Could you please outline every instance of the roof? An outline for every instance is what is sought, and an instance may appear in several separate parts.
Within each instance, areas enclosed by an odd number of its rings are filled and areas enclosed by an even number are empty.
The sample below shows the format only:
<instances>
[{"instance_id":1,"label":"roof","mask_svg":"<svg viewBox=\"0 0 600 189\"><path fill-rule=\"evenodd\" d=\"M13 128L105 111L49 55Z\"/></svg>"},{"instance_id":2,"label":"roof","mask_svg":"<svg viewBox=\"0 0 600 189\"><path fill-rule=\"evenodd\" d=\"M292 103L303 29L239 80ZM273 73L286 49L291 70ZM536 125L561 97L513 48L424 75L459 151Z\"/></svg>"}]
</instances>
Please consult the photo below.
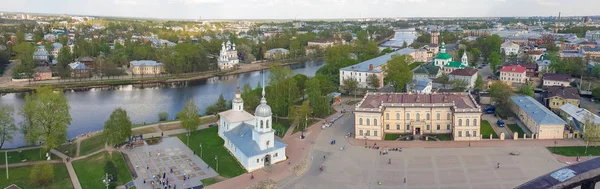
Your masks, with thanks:
<instances>
[{"instance_id":1,"label":"roof","mask_svg":"<svg viewBox=\"0 0 600 189\"><path fill-rule=\"evenodd\" d=\"M162 66L163 64L159 62L151 60L134 60L136 61L131 61L130 64L134 66Z\"/></svg>"},{"instance_id":2,"label":"roof","mask_svg":"<svg viewBox=\"0 0 600 189\"><path fill-rule=\"evenodd\" d=\"M414 74L420 74L433 75L437 75L440 69L439 67L434 65L430 63L420 65L417 69L414 70Z\"/></svg>"},{"instance_id":3,"label":"roof","mask_svg":"<svg viewBox=\"0 0 600 189\"><path fill-rule=\"evenodd\" d=\"M596 48L591 48L586 46L586 47L581 48L584 50L582 51L591 52L600 52L600 46L594 47Z\"/></svg>"},{"instance_id":4,"label":"roof","mask_svg":"<svg viewBox=\"0 0 600 189\"><path fill-rule=\"evenodd\" d=\"M59 49L63 47L64 46L60 43L53 43L52 45L54 49Z\"/></svg>"},{"instance_id":5,"label":"roof","mask_svg":"<svg viewBox=\"0 0 600 189\"><path fill-rule=\"evenodd\" d=\"M383 103L419 103L423 104L442 103L455 103L456 108L478 108L477 103L466 93L446 93L424 94L393 93L368 93L364 98L364 100L356 107L361 108L377 108Z\"/></svg>"},{"instance_id":6,"label":"roof","mask_svg":"<svg viewBox=\"0 0 600 189\"><path fill-rule=\"evenodd\" d=\"M510 96L511 101L532 118L535 122L541 126L544 124L552 124L557 125L555 124L563 125L567 123L559 117L530 96L524 96L520 95L518 96Z\"/></svg>"},{"instance_id":7,"label":"roof","mask_svg":"<svg viewBox=\"0 0 600 189\"><path fill-rule=\"evenodd\" d=\"M94 60L94 59L88 56L84 56L86 57L81 57L77 59L77 61L82 62L93 62Z\"/></svg>"},{"instance_id":8,"label":"roof","mask_svg":"<svg viewBox=\"0 0 600 189\"><path fill-rule=\"evenodd\" d=\"M73 62L75 63L70 63L69 66L71 69L76 70L83 70L88 69L86 65L80 62Z\"/></svg>"},{"instance_id":9,"label":"roof","mask_svg":"<svg viewBox=\"0 0 600 189\"><path fill-rule=\"evenodd\" d=\"M435 59L450 59L453 57L451 56L447 53L439 53L436 57Z\"/></svg>"},{"instance_id":10,"label":"roof","mask_svg":"<svg viewBox=\"0 0 600 189\"><path fill-rule=\"evenodd\" d=\"M394 55L402 55L408 51L409 50L405 50L401 49L401 50L396 51L371 59L361 62L357 64L345 67L340 69L342 71L348 71L369 72L380 72L383 70L379 69L370 70L370 65L373 65L373 67L379 67L384 64L385 64L390 60L391 60Z\"/></svg>"},{"instance_id":11,"label":"roof","mask_svg":"<svg viewBox=\"0 0 600 189\"><path fill-rule=\"evenodd\" d=\"M537 63L536 64L539 66L549 66L551 62L550 60L539 60L535 62Z\"/></svg>"},{"instance_id":12,"label":"roof","mask_svg":"<svg viewBox=\"0 0 600 189\"><path fill-rule=\"evenodd\" d=\"M580 99L580 96L577 88L573 87L554 86L550 86L546 88L548 93L548 97L551 97L558 96L565 99Z\"/></svg>"},{"instance_id":13,"label":"roof","mask_svg":"<svg viewBox=\"0 0 600 189\"><path fill-rule=\"evenodd\" d=\"M252 130L253 126L245 123L244 123L231 130L223 133L226 138L232 143L234 144L236 148L242 152L246 157L250 157L263 154L283 148L288 145L282 142L278 138L274 138L274 147L269 148L261 150L257 143L252 139Z\"/></svg>"},{"instance_id":14,"label":"roof","mask_svg":"<svg viewBox=\"0 0 600 189\"><path fill-rule=\"evenodd\" d=\"M255 117L251 114L243 110L242 111L230 110L226 110L228 111L221 112L220 111L219 116L224 118L226 120L231 123L241 122L244 121L253 120Z\"/></svg>"},{"instance_id":15,"label":"roof","mask_svg":"<svg viewBox=\"0 0 600 189\"><path fill-rule=\"evenodd\" d=\"M504 72L509 72L520 73L524 73L526 72L526 68L520 65L515 65L513 66L503 66L501 70L499 71Z\"/></svg>"},{"instance_id":16,"label":"roof","mask_svg":"<svg viewBox=\"0 0 600 189\"><path fill-rule=\"evenodd\" d=\"M322 38L322 39L311 41L308 42L315 43L334 43L340 41L340 40L332 38Z\"/></svg>"},{"instance_id":17,"label":"roof","mask_svg":"<svg viewBox=\"0 0 600 189\"><path fill-rule=\"evenodd\" d=\"M464 66L462 62L452 61L447 64L443 66L446 67L451 67L462 68L466 68L465 64Z\"/></svg>"},{"instance_id":18,"label":"roof","mask_svg":"<svg viewBox=\"0 0 600 189\"><path fill-rule=\"evenodd\" d=\"M416 83L415 89L421 91L425 89L432 81L431 79L425 78L418 78L413 81Z\"/></svg>"},{"instance_id":19,"label":"roof","mask_svg":"<svg viewBox=\"0 0 600 189\"><path fill-rule=\"evenodd\" d=\"M478 70L473 68L466 68L462 69L456 69L452 71L449 75L464 76L472 76L476 74L477 74Z\"/></svg>"},{"instance_id":20,"label":"roof","mask_svg":"<svg viewBox=\"0 0 600 189\"><path fill-rule=\"evenodd\" d=\"M581 122L585 122L587 116L591 116L592 119L595 124L600 124L600 116L596 115L593 113L585 109L581 108L569 103L566 104L560 107L561 110L570 116L577 120Z\"/></svg>"},{"instance_id":21,"label":"roof","mask_svg":"<svg viewBox=\"0 0 600 189\"><path fill-rule=\"evenodd\" d=\"M281 48L275 48L273 49L268 50L265 52L269 54L282 53L287 53L288 51L287 49Z\"/></svg>"},{"instance_id":22,"label":"roof","mask_svg":"<svg viewBox=\"0 0 600 189\"><path fill-rule=\"evenodd\" d=\"M503 47L516 47L520 46L510 41L507 41L503 43L500 45Z\"/></svg>"},{"instance_id":23,"label":"roof","mask_svg":"<svg viewBox=\"0 0 600 189\"><path fill-rule=\"evenodd\" d=\"M566 74L550 73L545 73L543 76L543 80L550 80L559 81L570 82L571 78L571 75Z\"/></svg>"},{"instance_id":24,"label":"roof","mask_svg":"<svg viewBox=\"0 0 600 189\"><path fill-rule=\"evenodd\" d=\"M42 67L38 67L34 68L34 72L51 72L53 71L49 68L51 67L44 66Z\"/></svg>"}]
</instances>

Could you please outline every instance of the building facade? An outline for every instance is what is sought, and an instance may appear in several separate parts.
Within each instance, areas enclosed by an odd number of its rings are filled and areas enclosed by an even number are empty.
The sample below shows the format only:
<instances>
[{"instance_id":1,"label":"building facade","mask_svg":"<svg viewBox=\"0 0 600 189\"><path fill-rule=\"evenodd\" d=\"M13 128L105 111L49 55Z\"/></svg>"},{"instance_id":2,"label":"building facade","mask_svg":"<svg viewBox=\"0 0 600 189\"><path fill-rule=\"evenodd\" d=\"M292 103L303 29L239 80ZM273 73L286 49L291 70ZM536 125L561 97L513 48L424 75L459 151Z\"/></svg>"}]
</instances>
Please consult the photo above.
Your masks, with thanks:
<instances>
[{"instance_id":1,"label":"building facade","mask_svg":"<svg viewBox=\"0 0 600 189\"><path fill-rule=\"evenodd\" d=\"M504 66L500 71L500 80L510 85L514 83L516 83L523 84L527 82L526 69L526 68L520 65L516 65L512 66Z\"/></svg>"},{"instance_id":2,"label":"building facade","mask_svg":"<svg viewBox=\"0 0 600 189\"><path fill-rule=\"evenodd\" d=\"M514 43L510 41L507 41L502 44L501 45L501 51L503 51L504 52L506 56L514 55L518 55L519 53L519 45Z\"/></svg>"},{"instance_id":3,"label":"building facade","mask_svg":"<svg viewBox=\"0 0 600 189\"><path fill-rule=\"evenodd\" d=\"M464 81L467 85L467 88L473 88L477 77L478 70L473 68L465 68L463 69L457 69L453 71L448 75L450 80L460 80Z\"/></svg>"},{"instance_id":4,"label":"building facade","mask_svg":"<svg viewBox=\"0 0 600 189\"><path fill-rule=\"evenodd\" d=\"M547 96L545 98L548 104L547 104L550 109L554 111L558 111L562 105L569 104L575 105L575 106L579 107L580 103L580 97L578 89L574 87L552 86L546 88L547 92Z\"/></svg>"},{"instance_id":5,"label":"building facade","mask_svg":"<svg viewBox=\"0 0 600 189\"><path fill-rule=\"evenodd\" d=\"M130 64L130 68L131 72L135 75L149 75L160 74L164 72L165 72L164 67L162 63L151 60L137 60L135 61L131 61Z\"/></svg>"},{"instance_id":6,"label":"building facade","mask_svg":"<svg viewBox=\"0 0 600 189\"><path fill-rule=\"evenodd\" d=\"M220 70L225 70L234 68L239 62L238 53L237 55L236 45L231 43L229 40L227 43L222 43L222 48L220 52L220 55L217 61L219 66Z\"/></svg>"},{"instance_id":7,"label":"building facade","mask_svg":"<svg viewBox=\"0 0 600 189\"><path fill-rule=\"evenodd\" d=\"M369 140L383 140L386 133L417 135L438 134L451 134L454 141L460 141L481 140L480 131L481 108L470 94L464 93L409 94L404 93L367 93L360 103L355 108L355 138Z\"/></svg>"},{"instance_id":8,"label":"building facade","mask_svg":"<svg viewBox=\"0 0 600 189\"><path fill-rule=\"evenodd\" d=\"M543 75L543 86L561 86L566 87L570 86L570 84L571 76L567 74L559 74L551 73L547 73Z\"/></svg>"},{"instance_id":9,"label":"building facade","mask_svg":"<svg viewBox=\"0 0 600 189\"><path fill-rule=\"evenodd\" d=\"M531 132L532 134L536 135L536 139L562 139L565 128L566 122L559 117L530 96L511 96L511 109L525 125Z\"/></svg>"}]
</instances>

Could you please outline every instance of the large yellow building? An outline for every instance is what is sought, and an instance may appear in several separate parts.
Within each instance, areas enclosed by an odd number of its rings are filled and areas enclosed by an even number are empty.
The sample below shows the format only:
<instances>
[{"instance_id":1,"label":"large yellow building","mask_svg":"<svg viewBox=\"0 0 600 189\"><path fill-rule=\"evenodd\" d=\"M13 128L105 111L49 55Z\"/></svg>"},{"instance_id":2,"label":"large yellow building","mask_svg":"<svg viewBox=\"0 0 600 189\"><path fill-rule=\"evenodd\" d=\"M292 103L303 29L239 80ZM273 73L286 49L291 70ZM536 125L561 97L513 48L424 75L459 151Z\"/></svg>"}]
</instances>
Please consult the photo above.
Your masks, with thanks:
<instances>
[{"instance_id":1,"label":"large yellow building","mask_svg":"<svg viewBox=\"0 0 600 189\"><path fill-rule=\"evenodd\" d=\"M551 86L553 87L547 87L548 94L547 99L546 97L549 108L554 111L559 111L560 107L568 103L573 105L579 107L580 103L580 97L578 89L574 87L573 87Z\"/></svg>"},{"instance_id":2,"label":"large yellow building","mask_svg":"<svg viewBox=\"0 0 600 189\"><path fill-rule=\"evenodd\" d=\"M536 139L562 139L564 133L566 122L562 120L559 116L549 110L536 100L529 96L513 96L509 98L512 100L511 107L512 110L531 132L534 135ZM531 138L531 135L526 136Z\"/></svg>"},{"instance_id":3,"label":"large yellow building","mask_svg":"<svg viewBox=\"0 0 600 189\"><path fill-rule=\"evenodd\" d=\"M355 108L355 138L359 139L382 140L386 133L419 135L436 134L452 134L452 138L457 141L476 140L480 140L480 130L481 108L470 94L466 93L447 93L425 94L391 93L368 93Z\"/></svg>"}]
</instances>

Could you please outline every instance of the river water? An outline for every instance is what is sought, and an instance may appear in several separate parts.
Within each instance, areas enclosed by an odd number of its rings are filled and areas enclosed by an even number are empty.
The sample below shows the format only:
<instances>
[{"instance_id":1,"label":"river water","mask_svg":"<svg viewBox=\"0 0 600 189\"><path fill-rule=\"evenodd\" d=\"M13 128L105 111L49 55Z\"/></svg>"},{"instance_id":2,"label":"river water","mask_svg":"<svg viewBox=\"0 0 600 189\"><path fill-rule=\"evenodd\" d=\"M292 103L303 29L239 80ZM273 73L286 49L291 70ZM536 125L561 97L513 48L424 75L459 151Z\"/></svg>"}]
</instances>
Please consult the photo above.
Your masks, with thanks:
<instances>
[{"instance_id":1,"label":"river water","mask_svg":"<svg viewBox=\"0 0 600 189\"><path fill-rule=\"evenodd\" d=\"M214 103L221 93L228 101L234 97L237 86L243 87L247 82L254 88L262 79L261 71L255 71L246 73L210 78L191 82L183 86L162 86L144 87L128 85L120 86L113 90L93 89L89 91L69 92L64 93L69 102L72 121L67 130L68 137L72 138L78 135L103 129L104 122L108 119L114 109L120 107L126 110L133 123L148 123L158 121L158 112L169 112L169 119L175 118L176 113L180 111L187 100L193 98L200 109L201 113L205 112L206 107ZM15 109L15 121L17 125L23 120L17 113L24 103L25 93L11 93L0 97L0 105L12 105ZM294 73L309 76L314 76L317 70L324 65L324 61L310 61L289 66ZM4 144L3 148L12 148L25 145L23 136L19 133L14 136L13 142ZM268 79L269 71L265 70L263 76Z\"/></svg>"},{"instance_id":2,"label":"river water","mask_svg":"<svg viewBox=\"0 0 600 189\"><path fill-rule=\"evenodd\" d=\"M395 36L391 40L387 41L380 45L382 47L400 47L403 45L403 41L407 43L407 45L411 45L418 36L418 35L414 28L409 28L411 29L405 29L395 30Z\"/></svg>"}]
</instances>

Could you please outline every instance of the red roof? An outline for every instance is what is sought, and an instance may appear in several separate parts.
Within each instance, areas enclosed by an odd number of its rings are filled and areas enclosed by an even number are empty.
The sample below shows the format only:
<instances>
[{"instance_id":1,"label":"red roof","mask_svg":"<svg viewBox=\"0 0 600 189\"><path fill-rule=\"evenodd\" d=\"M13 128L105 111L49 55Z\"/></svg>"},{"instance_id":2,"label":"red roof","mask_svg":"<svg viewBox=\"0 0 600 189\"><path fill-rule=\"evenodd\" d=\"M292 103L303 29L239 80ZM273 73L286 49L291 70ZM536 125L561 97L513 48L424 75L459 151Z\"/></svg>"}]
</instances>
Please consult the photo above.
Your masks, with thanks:
<instances>
[{"instance_id":1,"label":"red roof","mask_svg":"<svg viewBox=\"0 0 600 189\"><path fill-rule=\"evenodd\" d=\"M526 72L526 68L520 65L516 65L514 66L506 66L502 67L501 72L507 72L522 73Z\"/></svg>"}]
</instances>

